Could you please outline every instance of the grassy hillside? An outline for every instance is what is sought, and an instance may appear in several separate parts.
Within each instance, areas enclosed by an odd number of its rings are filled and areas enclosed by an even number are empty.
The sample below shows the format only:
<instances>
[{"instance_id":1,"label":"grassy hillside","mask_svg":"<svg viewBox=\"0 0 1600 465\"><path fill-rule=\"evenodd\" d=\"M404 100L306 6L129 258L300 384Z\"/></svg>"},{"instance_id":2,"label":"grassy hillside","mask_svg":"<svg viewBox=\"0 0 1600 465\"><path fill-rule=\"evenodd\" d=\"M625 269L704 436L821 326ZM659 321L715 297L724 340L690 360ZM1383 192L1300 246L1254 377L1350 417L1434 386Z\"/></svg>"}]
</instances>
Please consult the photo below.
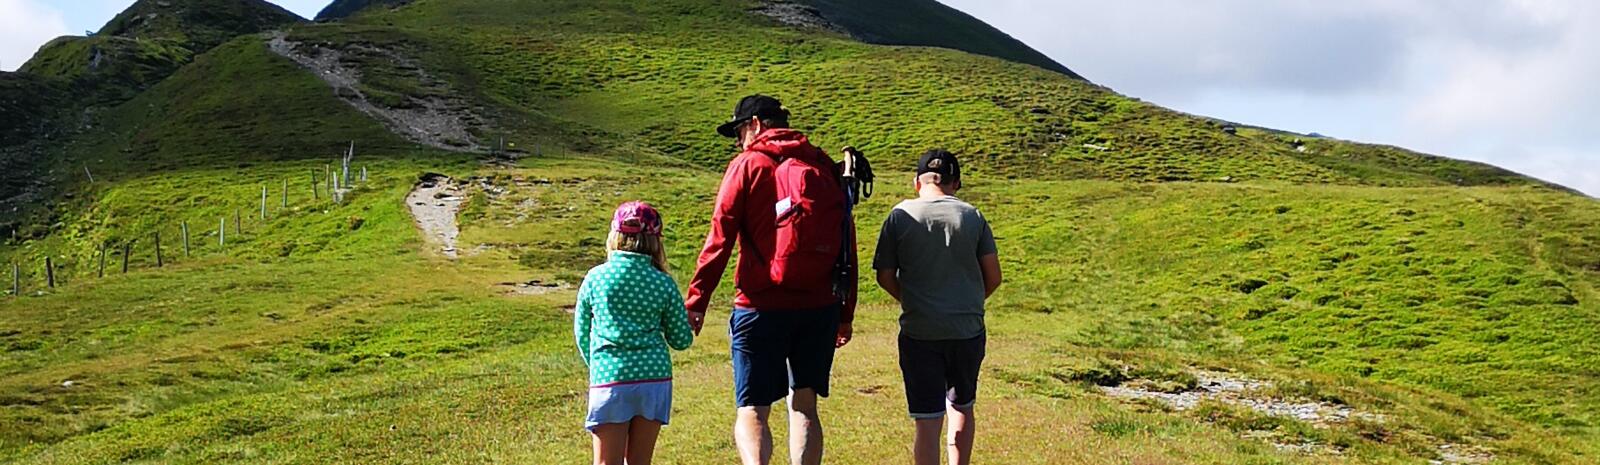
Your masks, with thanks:
<instances>
[{"instance_id":1,"label":"grassy hillside","mask_svg":"<svg viewBox=\"0 0 1600 465\"><path fill-rule=\"evenodd\" d=\"M1432 463L1587 464L1600 453L1600 218L1599 203L1496 168L1384 147L1317 138L1245 127L1230 135L1216 121L1172 112L1039 67L942 49L876 46L778 25L735 0L419 0L401 9L373 9L342 22L291 27L288 41L345 53L339 62L362 71L354 88L381 106L401 108L443 97L488 121L473 136L512 143L526 158L511 161L421 149L340 100L347 97L249 34L216 47L125 103L99 111L95 125L51 145L47 182L69 194L0 251L23 271L24 296L0 298L0 463L569 463L587 458L587 434L581 430L583 369L568 340L573 287L599 259L608 210L623 199L649 199L665 211L671 259L680 282L689 274L729 143L711 132L735 99L753 91L779 95L821 146L862 145L883 173L880 195L860 210L864 252L904 184L912 156L941 145L970 157L969 199L994 222L1009 280L990 308L991 354L984 375L980 456L993 463L1409 464ZM896 309L875 289L866 293L856 342L840 354L835 398L827 400L830 463L869 464L904 461L908 434L893 353ZM677 414L659 449L663 463L730 463L726 330L715 314L704 338L678 357ZM468 179L459 260L444 259L417 234L402 199L425 171ZM1199 396L1209 375L1271 383L1244 399L1349 412L1338 422L1269 415L1242 401L1212 398L1189 408L1114 397L1114 389ZM312 178L352 139L372 177L340 204L310 194ZM0 84L65 89L65 78L0 74ZM49 112L58 93L0 103ZM43 288L45 256L58 266L58 288ZM189 255L176 240L185 221L193 229ZM121 274L120 246L131 243L130 274ZM156 269L152 246L162 236L165 266ZM110 249L107 277L97 273L100 248ZM96 171L93 185L76 177L80 164ZM263 186L270 190L266 219L257 211Z\"/></svg>"},{"instance_id":2,"label":"grassy hillside","mask_svg":"<svg viewBox=\"0 0 1600 465\"><path fill-rule=\"evenodd\" d=\"M0 133L0 164L6 168L0 175L0 231L7 237L39 235L38 227L51 225L59 212L50 204L73 192L92 175L64 175L90 169L91 161L122 158L106 154L112 151L130 152L129 148L99 144L93 154L62 147L64 142L82 143L84 139L107 141L106 127L126 131L129 125L143 124L117 115L104 119L98 114L132 99L171 76L201 54L240 35L252 34L305 21L290 12L262 0L139 0L90 37L65 36L47 43L14 74L5 72L0 90L0 109L6 110L4 133Z\"/></svg>"},{"instance_id":3,"label":"grassy hillside","mask_svg":"<svg viewBox=\"0 0 1600 465\"><path fill-rule=\"evenodd\" d=\"M1596 381L1594 271L1549 258L1579 255L1573 245L1600 215L1600 206L1565 194L1515 189L1413 189L1009 181L979 176L965 194L995 220L1011 282L992 306L993 353L985 373L985 424L992 425L979 453L1005 463L1107 463L1136 459L1154 463L1412 463L1440 457L1440 445L1490 449L1501 463L1583 463L1594 454ZM410 457L445 463L493 461L569 462L586 456L579 420L583 369L568 347L565 309L581 271L599 260L607 206L629 198L651 199L667 212L672 261L682 281L705 226L704 204L717 180L716 173L584 158L533 161L518 169L479 169L459 158L429 157L380 163L377 177L345 206L310 207L302 195L265 222L248 218L240 241L224 249L209 243L158 272L142 251L131 274L98 279L77 274L64 290L4 304L6 416L5 454L27 463L80 463L118 460L383 463ZM828 402L837 463L879 463L901 459L905 433L891 348L895 313L880 292L870 292L856 344L841 354L838 395ZM1110 377L1184 383L1188 369L1223 370L1279 383L1275 396L1331 402L1382 415L1382 420L1317 427L1221 404L1190 413L1106 398L1094 386ZM679 357L679 422L668 429L661 454L677 463L725 463L733 453L720 431L728 418L725 331L715 317L703 340ZM119 182L93 209L122 217L156 204L200 204L190 218L226 215L225 199L253 199L252 185L313 167L291 163L240 173L230 170ZM459 262L447 262L420 246L397 199L421 170L480 175L497 189L475 192L466 213L463 250L477 250ZM1332 227L1370 231L1364 240L1332 240L1310 227L1332 214L1344 219ZM497 284L532 280L565 284L538 296ZM224 183L246 185L199 199L182 186ZM863 218L878 218L893 201L884 197L867 205ZM1322 445L1310 454L1277 450L1271 443ZM1542 209L1564 215L1524 215Z\"/></svg>"},{"instance_id":4,"label":"grassy hillside","mask_svg":"<svg viewBox=\"0 0 1600 465\"><path fill-rule=\"evenodd\" d=\"M1528 184L1537 182L1493 167L1332 140L1319 140L1300 152L1287 134L1263 131L1223 132L1221 123L1169 111L1057 73L1000 60L939 49L876 47L811 31L776 28L765 18L746 12L755 3L735 0L502 2L462 0L416 2L404 8L351 18L363 27L337 26L299 29L302 39L354 44L373 42L373 34L402 35L459 59L471 91L506 107L529 110L639 141L644 149L716 167L727 144L710 130L738 95L764 91L781 97L798 114L810 115L805 128L822 137L846 140L882 157L906 160L928 147L942 146L976 155L975 168L1002 175L1062 179L1089 178L1140 181L1227 181L1276 180L1311 183L1418 186L1445 185Z\"/></svg>"}]
</instances>

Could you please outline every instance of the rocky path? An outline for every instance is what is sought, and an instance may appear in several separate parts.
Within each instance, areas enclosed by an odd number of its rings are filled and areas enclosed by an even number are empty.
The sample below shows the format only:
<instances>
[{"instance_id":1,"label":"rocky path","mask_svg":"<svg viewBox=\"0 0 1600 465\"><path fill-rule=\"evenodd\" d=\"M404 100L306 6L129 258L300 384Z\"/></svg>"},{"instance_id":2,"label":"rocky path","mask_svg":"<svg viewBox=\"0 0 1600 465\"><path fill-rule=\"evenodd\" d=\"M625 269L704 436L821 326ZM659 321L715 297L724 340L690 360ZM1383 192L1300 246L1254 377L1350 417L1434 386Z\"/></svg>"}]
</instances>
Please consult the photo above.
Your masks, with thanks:
<instances>
[{"instance_id":1,"label":"rocky path","mask_svg":"<svg viewBox=\"0 0 1600 465\"><path fill-rule=\"evenodd\" d=\"M416 223L429 243L438 246L443 255L452 259L459 258L456 243L459 232L457 217L464 199L459 185L451 179L442 175L429 173L423 176L417 185L407 197L406 203Z\"/></svg>"}]
</instances>

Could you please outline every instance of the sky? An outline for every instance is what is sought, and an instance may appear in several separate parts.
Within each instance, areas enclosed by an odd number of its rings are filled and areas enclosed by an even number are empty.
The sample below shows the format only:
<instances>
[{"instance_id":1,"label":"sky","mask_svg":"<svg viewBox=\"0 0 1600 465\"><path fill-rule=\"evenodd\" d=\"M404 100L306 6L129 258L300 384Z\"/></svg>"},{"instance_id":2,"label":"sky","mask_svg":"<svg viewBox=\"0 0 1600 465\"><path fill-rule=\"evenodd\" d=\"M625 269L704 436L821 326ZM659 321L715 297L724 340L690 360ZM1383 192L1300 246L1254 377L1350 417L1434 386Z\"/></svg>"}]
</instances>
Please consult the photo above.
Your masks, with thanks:
<instances>
[{"instance_id":1,"label":"sky","mask_svg":"<svg viewBox=\"0 0 1600 465\"><path fill-rule=\"evenodd\" d=\"M1396 145L1432 154L1486 162L1600 196L1600 26L1600 3L1592 0L1134 0L1115 2L1080 0L941 0L1009 33L1093 81L1129 95L1182 111L1303 133L1315 132L1343 139Z\"/></svg>"},{"instance_id":2,"label":"sky","mask_svg":"<svg viewBox=\"0 0 1600 465\"><path fill-rule=\"evenodd\" d=\"M1114 2L1083 0L940 0L1002 29L1097 83L1170 108L1250 124L1366 142L1390 144L1429 153L1490 163L1600 196L1600 26L1600 2L1589 0L1133 0ZM96 30L134 0L0 0L0 70L14 70L43 43L57 36ZM275 0L278 4L309 19L330 0Z\"/></svg>"}]
</instances>

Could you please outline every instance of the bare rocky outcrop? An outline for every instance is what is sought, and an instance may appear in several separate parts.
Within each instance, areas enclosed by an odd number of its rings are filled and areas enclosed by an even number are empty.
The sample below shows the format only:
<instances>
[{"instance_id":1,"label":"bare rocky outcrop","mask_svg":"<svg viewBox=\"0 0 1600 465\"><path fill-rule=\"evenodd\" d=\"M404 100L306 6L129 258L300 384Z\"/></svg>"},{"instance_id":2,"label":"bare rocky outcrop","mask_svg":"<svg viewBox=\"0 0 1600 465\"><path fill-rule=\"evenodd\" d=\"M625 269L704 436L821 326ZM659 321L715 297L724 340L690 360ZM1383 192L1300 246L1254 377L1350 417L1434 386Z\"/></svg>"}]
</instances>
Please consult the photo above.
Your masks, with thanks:
<instances>
[{"instance_id":1,"label":"bare rocky outcrop","mask_svg":"<svg viewBox=\"0 0 1600 465\"><path fill-rule=\"evenodd\" d=\"M817 29L829 31L845 35L851 35L848 30L826 19L818 9L812 6L795 3L779 1L766 2L762 5L751 10L754 13L772 18L783 24L804 29Z\"/></svg>"},{"instance_id":2,"label":"bare rocky outcrop","mask_svg":"<svg viewBox=\"0 0 1600 465\"><path fill-rule=\"evenodd\" d=\"M310 71L333 88L338 96L351 106L377 120L391 131L416 143L441 149L462 152L479 152L485 149L472 134L471 129L481 125L483 120L471 111L469 104L458 98L436 96L405 96L409 104L404 108L387 106L373 100L361 88L361 70L348 65L345 55L349 53L373 54L378 55L395 64L397 69L409 72L420 82L428 86L442 85L440 81L425 72L415 61L389 50L358 44L347 45L348 51L315 44L305 44L289 40L285 33L277 32L270 37L269 45L272 51L293 61Z\"/></svg>"},{"instance_id":3,"label":"bare rocky outcrop","mask_svg":"<svg viewBox=\"0 0 1600 465\"><path fill-rule=\"evenodd\" d=\"M1269 394L1273 382L1211 371L1194 371L1195 382L1192 388L1175 391L1145 387L1139 380L1096 386L1099 391L1111 397L1132 401L1150 401L1159 403L1175 411L1189 411L1198 408L1205 402L1214 402L1247 409L1269 416L1294 419L1319 428L1327 428L1355 421L1385 423L1390 420L1383 415L1359 410L1347 405L1301 399L1287 399ZM1428 460L1433 465L1475 465L1493 462L1493 452L1481 446L1440 441L1436 448L1436 458ZM1290 440L1273 431L1247 431L1243 437L1267 441L1280 451L1305 454L1343 454L1343 449L1332 445Z\"/></svg>"}]
</instances>

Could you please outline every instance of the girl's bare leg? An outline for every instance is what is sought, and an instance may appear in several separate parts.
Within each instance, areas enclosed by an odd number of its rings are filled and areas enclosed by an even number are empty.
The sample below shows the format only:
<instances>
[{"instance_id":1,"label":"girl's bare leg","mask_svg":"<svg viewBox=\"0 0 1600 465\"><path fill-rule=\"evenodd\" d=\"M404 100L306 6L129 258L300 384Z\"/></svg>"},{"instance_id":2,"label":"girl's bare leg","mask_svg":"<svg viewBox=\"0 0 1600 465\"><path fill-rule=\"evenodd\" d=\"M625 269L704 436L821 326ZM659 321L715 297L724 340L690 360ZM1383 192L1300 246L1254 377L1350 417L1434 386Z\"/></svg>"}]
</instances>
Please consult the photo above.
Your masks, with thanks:
<instances>
[{"instance_id":1,"label":"girl's bare leg","mask_svg":"<svg viewBox=\"0 0 1600 465\"><path fill-rule=\"evenodd\" d=\"M651 465L654 450L662 424L656 421L646 419L642 417L634 417L629 424L626 456L628 465Z\"/></svg>"},{"instance_id":2,"label":"girl's bare leg","mask_svg":"<svg viewBox=\"0 0 1600 465\"><path fill-rule=\"evenodd\" d=\"M611 423L599 425L593 432L594 465L624 465L625 456L628 448L629 436L629 423Z\"/></svg>"}]
</instances>

